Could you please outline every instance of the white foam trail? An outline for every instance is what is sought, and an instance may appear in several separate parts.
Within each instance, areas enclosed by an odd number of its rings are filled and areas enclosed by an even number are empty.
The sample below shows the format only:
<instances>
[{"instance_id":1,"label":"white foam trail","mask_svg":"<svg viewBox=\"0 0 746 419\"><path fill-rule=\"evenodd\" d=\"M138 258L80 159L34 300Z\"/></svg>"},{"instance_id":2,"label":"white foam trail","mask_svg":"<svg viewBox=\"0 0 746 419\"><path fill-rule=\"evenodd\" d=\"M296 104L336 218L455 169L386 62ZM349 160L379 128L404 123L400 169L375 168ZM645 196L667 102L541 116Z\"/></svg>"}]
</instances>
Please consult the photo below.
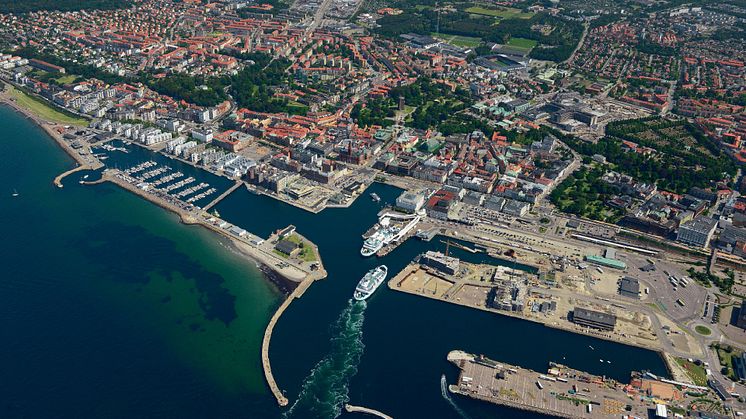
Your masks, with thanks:
<instances>
[{"instance_id":1,"label":"white foam trail","mask_svg":"<svg viewBox=\"0 0 746 419\"><path fill-rule=\"evenodd\" d=\"M332 326L331 350L322 360L317 363L303 384L297 400L283 416L286 418L293 417L296 412L299 417L314 417L333 418L338 417L341 413L343 405L349 401L349 382L356 372L364 347L362 340L362 329L364 318L364 312L367 305L364 301L354 301L350 299L346 307Z\"/></svg>"},{"instance_id":2,"label":"white foam trail","mask_svg":"<svg viewBox=\"0 0 746 419\"><path fill-rule=\"evenodd\" d=\"M442 374L440 383L442 396L463 419L470 419L469 415L461 409L451 397L448 390L447 386L447 382L445 374Z\"/></svg>"}]
</instances>

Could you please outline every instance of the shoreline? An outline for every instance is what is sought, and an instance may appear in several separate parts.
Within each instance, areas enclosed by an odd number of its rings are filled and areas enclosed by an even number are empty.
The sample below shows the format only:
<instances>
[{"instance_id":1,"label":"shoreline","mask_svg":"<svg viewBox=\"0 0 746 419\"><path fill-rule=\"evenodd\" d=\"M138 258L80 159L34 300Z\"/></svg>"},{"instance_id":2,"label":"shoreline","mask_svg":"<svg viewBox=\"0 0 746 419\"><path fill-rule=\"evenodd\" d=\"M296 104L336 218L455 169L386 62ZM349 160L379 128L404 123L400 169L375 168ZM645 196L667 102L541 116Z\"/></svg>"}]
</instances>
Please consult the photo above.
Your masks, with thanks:
<instances>
[{"instance_id":1,"label":"shoreline","mask_svg":"<svg viewBox=\"0 0 746 419\"><path fill-rule=\"evenodd\" d=\"M269 358L269 348L274 327L285 310L296 298L300 298L315 281L325 278L327 274L319 255L318 248L314 243L314 250L318 256L319 270L313 274L305 273L305 279L295 278L272 267L266 259L255 254L260 251L250 251L248 246L207 224L182 213L161 200L136 190L132 185L126 185L123 181L117 182L112 178L102 177L99 181L89 183L94 184L110 182L176 215L181 223L185 225L197 225L218 235L218 240L226 240L230 245L230 250L238 253L256 264L265 279L276 287L285 297L280 305L273 314L265 329L262 344L262 367L266 381L279 406L286 406L288 402L274 379ZM52 128L63 125L46 120L14 101L8 94L7 82L0 92L0 105L7 106L31 121L53 139L60 149L75 162L75 167L57 176L54 181L55 186L62 187L61 181L66 175L82 170L95 170L105 166L99 162L100 166L96 167L87 163L82 156L70 147L64 140L61 133Z\"/></svg>"}]
</instances>

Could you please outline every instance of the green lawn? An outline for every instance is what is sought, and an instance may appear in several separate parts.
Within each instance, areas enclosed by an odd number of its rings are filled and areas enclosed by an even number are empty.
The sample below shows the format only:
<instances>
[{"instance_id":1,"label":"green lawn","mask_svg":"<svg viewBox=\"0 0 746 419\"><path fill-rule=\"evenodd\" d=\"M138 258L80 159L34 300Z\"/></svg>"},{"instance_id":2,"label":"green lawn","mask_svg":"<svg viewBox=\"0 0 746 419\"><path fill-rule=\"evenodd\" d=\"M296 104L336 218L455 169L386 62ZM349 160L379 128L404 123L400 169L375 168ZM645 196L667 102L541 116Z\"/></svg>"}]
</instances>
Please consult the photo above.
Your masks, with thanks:
<instances>
[{"instance_id":1,"label":"green lawn","mask_svg":"<svg viewBox=\"0 0 746 419\"><path fill-rule=\"evenodd\" d=\"M728 377L733 380L737 380L734 370L732 361L733 357L737 357L741 356L741 352L735 349L731 349L730 351L726 350L727 345L722 346L717 346L716 348L718 356L721 366L728 367Z\"/></svg>"},{"instance_id":2,"label":"green lawn","mask_svg":"<svg viewBox=\"0 0 746 419\"><path fill-rule=\"evenodd\" d=\"M701 325L697 325L695 328L695 330L698 334L702 335L707 336L711 335L711 330L705 326Z\"/></svg>"},{"instance_id":3,"label":"green lawn","mask_svg":"<svg viewBox=\"0 0 746 419\"><path fill-rule=\"evenodd\" d=\"M75 82L77 79L77 75L68 74L57 78L57 82L63 85Z\"/></svg>"},{"instance_id":4,"label":"green lawn","mask_svg":"<svg viewBox=\"0 0 746 419\"><path fill-rule=\"evenodd\" d=\"M472 37L455 35L431 33L431 36L435 37L444 41L449 44L459 47L468 48L474 48L480 45L482 41L482 39L478 37Z\"/></svg>"},{"instance_id":5,"label":"green lawn","mask_svg":"<svg viewBox=\"0 0 746 419\"><path fill-rule=\"evenodd\" d=\"M535 15L532 13L522 13L519 9L511 8L502 8L496 9L492 8L488 8L477 6L473 6L464 10L468 13L487 16L490 16L503 19L518 18L525 19L529 19Z\"/></svg>"},{"instance_id":6,"label":"green lawn","mask_svg":"<svg viewBox=\"0 0 746 419\"><path fill-rule=\"evenodd\" d=\"M677 363L684 368L688 375L693 381L695 385L703 386L707 385L707 376L705 368L700 365L697 365L683 358L676 358Z\"/></svg>"},{"instance_id":7,"label":"green lawn","mask_svg":"<svg viewBox=\"0 0 746 419\"><path fill-rule=\"evenodd\" d=\"M32 96L10 86L10 94L15 99L18 104L27 109L39 117L48 121L64 125L84 126L88 126L88 121L85 119L66 114L56 109L41 99Z\"/></svg>"},{"instance_id":8,"label":"green lawn","mask_svg":"<svg viewBox=\"0 0 746 419\"><path fill-rule=\"evenodd\" d=\"M518 48L529 50L534 48L538 43L538 42L534 40L517 37L511 37L507 44L507 45Z\"/></svg>"}]
</instances>

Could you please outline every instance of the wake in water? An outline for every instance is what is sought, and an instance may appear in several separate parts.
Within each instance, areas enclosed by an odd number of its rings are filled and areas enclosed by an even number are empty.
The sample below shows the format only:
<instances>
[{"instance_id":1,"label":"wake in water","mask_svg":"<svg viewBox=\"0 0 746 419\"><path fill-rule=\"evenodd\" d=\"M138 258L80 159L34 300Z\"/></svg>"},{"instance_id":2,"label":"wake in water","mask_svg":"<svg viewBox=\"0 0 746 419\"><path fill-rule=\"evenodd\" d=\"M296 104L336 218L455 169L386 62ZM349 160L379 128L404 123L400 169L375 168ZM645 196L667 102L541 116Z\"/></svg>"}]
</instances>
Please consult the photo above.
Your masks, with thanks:
<instances>
[{"instance_id":1,"label":"wake in water","mask_svg":"<svg viewBox=\"0 0 746 419\"><path fill-rule=\"evenodd\" d=\"M339 416L345 403L349 402L349 382L356 372L364 347L362 340L362 329L365 309L367 305L365 301L354 301L350 299L347 306L342 312L332 327L331 351L322 360L318 362L304 382L297 400L285 414L285 418L292 417L296 412L299 417L313 417L334 418Z\"/></svg>"},{"instance_id":2,"label":"wake in water","mask_svg":"<svg viewBox=\"0 0 746 419\"><path fill-rule=\"evenodd\" d=\"M471 419L456 403L451 397L447 387L448 387L446 378L445 374L443 374L440 381L441 391L442 396L453 408L463 419Z\"/></svg>"}]
</instances>

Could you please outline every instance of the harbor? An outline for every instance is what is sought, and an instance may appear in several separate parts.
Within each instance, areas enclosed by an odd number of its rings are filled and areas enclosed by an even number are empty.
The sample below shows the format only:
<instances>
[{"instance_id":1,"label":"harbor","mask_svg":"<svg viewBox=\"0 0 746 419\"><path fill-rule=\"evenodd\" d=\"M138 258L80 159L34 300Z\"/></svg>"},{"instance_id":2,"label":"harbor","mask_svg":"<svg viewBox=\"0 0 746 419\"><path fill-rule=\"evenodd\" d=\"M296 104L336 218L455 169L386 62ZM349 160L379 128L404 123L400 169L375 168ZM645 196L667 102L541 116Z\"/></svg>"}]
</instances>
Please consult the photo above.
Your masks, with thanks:
<instances>
[{"instance_id":1,"label":"harbor","mask_svg":"<svg viewBox=\"0 0 746 419\"><path fill-rule=\"evenodd\" d=\"M529 366L570 344L578 348L577 354L567 354L575 364L616 374L625 374L631 366L621 354L633 352L637 360L664 374L661 361L649 352L597 342L593 345L602 348L616 360L613 365L586 365L583 342L585 337L549 330L531 329L531 325L517 324L511 319L504 320L473 311L465 311L458 307L451 308L421 300L402 299L384 289L380 289L371 298L373 307L366 325L365 356L350 387L351 399L398 417L406 417L408 410L400 401L414 397L422 398L440 412L449 412L439 393L425 394L413 388L424 388L430 382L426 376L416 376L422 364L395 362L389 366L378 362L390 349L383 338L394 333L397 340L414 348L426 345L427 351L417 351L422 363L437 365L443 345L452 339L467 339L480 346L492 338L467 336L460 325L467 322L477 328L496 327L507 332L517 327L521 333L531 330L546 337L547 343L540 352L520 344L515 348L503 348L503 353L512 358L519 357ZM360 237L365 224L378 221L379 203L366 199L358 200L347 209L312 214L278 202L272 198L256 195L243 188L238 188L213 208L222 214L219 219L267 238L290 221L321 249L330 249L323 266L336 281L322 281L305 291L302 298L289 305L270 331L272 345L268 346L266 359L272 358L271 374L277 385L277 393L291 400L297 398L299 384L304 382L305 373L325 350L326 339L305 339L303 355L296 351L298 337L317 332L333 319L351 295L355 284L365 271L381 263L374 258L364 259L359 257ZM181 172L184 176L172 180L193 177L197 183L206 182L223 192L233 186L227 179L211 176L175 159L167 159L141 147L130 147L128 152L108 151L109 158L104 161L110 169L121 171L150 160L162 165L169 160L172 170L160 176ZM392 273L399 271L416 255L427 249L444 248L439 238L430 242L406 240L384 258ZM361 393L362 381L381 388L391 386L378 372L382 369L392 373L404 371L415 378L406 386L396 386L400 396L393 398ZM161 206L163 202L169 203L177 210L186 203L166 193L158 200L152 200L150 195L161 192L157 188L168 184L166 180L147 192L137 188L138 178L132 182L123 182L120 186ZM446 316L455 320L453 325L442 324L437 334L414 333L422 319ZM381 197L381 202L393 202L400 190L377 184L371 188ZM462 252L461 257L484 258L488 255L454 249L453 253ZM486 411L482 405L461 402L472 411ZM318 318L312 322L307 321L309 310ZM355 234L329 234L329 231L349 231ZM266 410L267 417L275 417L274 410ZM94 178L82 180L87 183L100 183ZM208 223L212 214L203 214L202 218ZM334 395L324 393L317 395L323 399ZM223 230L220 237L232 237ZM402 323L392 331L390 325ZM411 313L404 317L399 314L404 312ZM153 184L161 178L153 177Z\"/></svg>"},{"instance_id":2,"label":"harbor","mask_svg":"<svg viewBox=\"0 0 746 419\"><path fill-rule=\"evenodd\" d=\"M558 363L550 362L547 371L543 373L502 362L456 350L448 353L447 360L459 368L457 383L447 386L450 392L478 400L552 416L571 418L619 417L624 415L632 417L668 417L667 412L672 415L684 413L693 406L709 413L722 413L715 408L708 409L709 404L702 401L701 397L709 392L709 388L674 382L649 373L633 372L628 384L604 377L573 369Z\"/></svg>"}]
</instances>

